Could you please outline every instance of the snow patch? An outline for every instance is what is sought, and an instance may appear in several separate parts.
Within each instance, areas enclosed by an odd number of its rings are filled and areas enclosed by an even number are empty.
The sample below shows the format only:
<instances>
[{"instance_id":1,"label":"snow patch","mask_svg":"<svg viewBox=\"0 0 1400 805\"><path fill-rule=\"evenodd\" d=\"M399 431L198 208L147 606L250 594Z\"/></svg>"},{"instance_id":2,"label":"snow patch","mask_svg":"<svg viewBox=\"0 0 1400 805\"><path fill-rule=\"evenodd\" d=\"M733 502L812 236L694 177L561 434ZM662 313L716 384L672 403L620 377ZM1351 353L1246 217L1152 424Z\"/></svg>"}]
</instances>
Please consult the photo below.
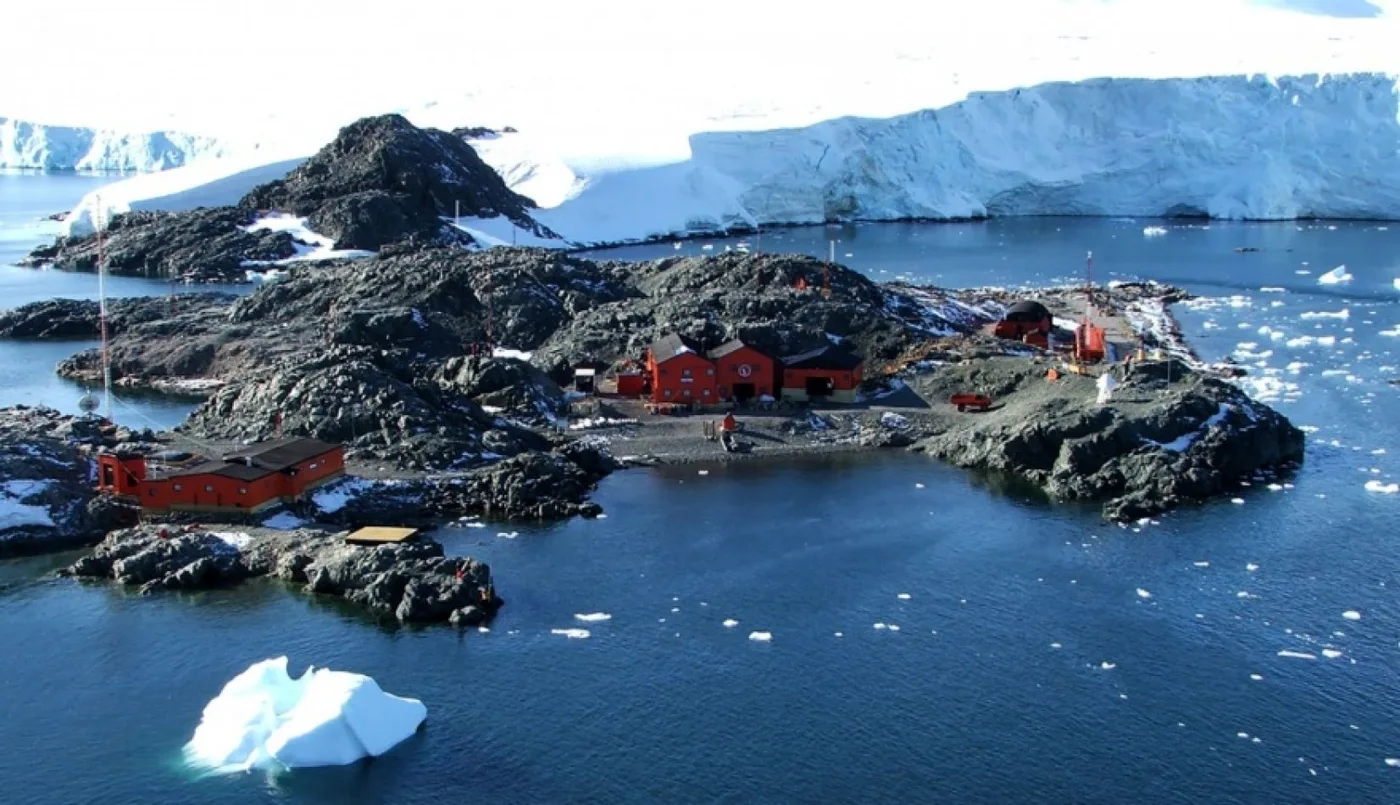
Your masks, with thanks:
<instances>
[{"instance_id":1,"label":"snow patch","mask_svg":"<svg viewBox=\"0 0 1400 805\"><path fill-rule=\"evenodd\" d=\"M356 497L374 486L374 482L364 479L351 477L316 491L312 495L312 502L324 513L333 513L341 510Z\"/></svg>"},{"instance_id":2,"label":"snow patch","mask_svg":"<svg viewBox=\"0 0 1400 805\"><path fill-rule=\"evenodd\" d=\"M285 232L294 237L295 256L275 261L246 260L241 263L244 268L267 266L284 266L305 261L375 257L376 252L350 249L338 250L334 248L334 241L309 229L306 224L307 218L275 213L259 219L244 229L250 233L262 231ZM259 272L247 271L250 278Z\"/></svg>"},{"instance_id":3,"label":"snow patch","mask_svg":"<svg viewBox=\"0 0 1400 805\"><path fill-rule=\"evenodd\" d=\"M26 498L41 493L49 486L50 481L38 480L12 480L0 484L0 529L16 528L29 526L46 527L55 527L56 525L47 506L36 504L27 504L20 502Z\"/></svg>"}]
</instances>

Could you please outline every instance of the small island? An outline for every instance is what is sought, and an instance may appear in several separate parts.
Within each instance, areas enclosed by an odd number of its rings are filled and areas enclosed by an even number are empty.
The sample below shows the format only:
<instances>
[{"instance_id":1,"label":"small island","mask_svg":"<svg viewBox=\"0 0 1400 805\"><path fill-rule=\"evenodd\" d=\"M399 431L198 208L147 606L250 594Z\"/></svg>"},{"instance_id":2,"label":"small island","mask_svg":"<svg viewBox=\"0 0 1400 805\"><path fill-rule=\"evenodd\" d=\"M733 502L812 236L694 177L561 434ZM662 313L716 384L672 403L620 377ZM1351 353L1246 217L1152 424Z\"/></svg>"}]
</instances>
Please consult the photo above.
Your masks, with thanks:
<instances>
[{"instance_id":1,"label":"small island","mask_svg":"<svg viewBox=\"0 0 1400 805\"><path fill-rule=\"evenodd\" d=\"M592 260L556 249L483 246L457 216L502 221L540 241L554 237L460 137L387 116L358 122L287 178L253 190L239 207L118 216L105 231L106 270L199 282L241 281L247 272L277 272L254 293L115 300L108 307L108 360L115 387L192 396L203 402L173 433L134 431L41 409L0 409L0 503L24 514L0 522L0 552L16 553L101 543L70 572L158 590L224 585L260 575L293 580L404 619L480 622L498 602L485 565L444 557L438 545L351 547L331 534L365 525L429 526L468 517L538 520L600 514L588 497L602 477L630 465L750 459L827 451L909 449L969 469L1010 477L1054 500L1094 503L1120 523L1219 495L1242 480L1289 471L1304 457L1302 431L1230 382L1237 369L1203 365L1181 340L1168 309L1184 292L1152 283L1010 291L875 283L856 271L808 256L739 252L638 263ZM117 453L159 460L176 452L213 460L286 436L343 447L344 473L283 503L300 530L261 529L271 510L217 513L224 526L186 527L205 513L148 510L94 490L96 456ZM97 303L55 299L0 313L0 339L92 339L99 331ZM36 249L31 262L94 271L96 233ZM100 383L103 353L86 349L57 367L62 376ZM1097 357L1083 361L1080 321L1101 335Z\"/></svg>"}]
</instances>

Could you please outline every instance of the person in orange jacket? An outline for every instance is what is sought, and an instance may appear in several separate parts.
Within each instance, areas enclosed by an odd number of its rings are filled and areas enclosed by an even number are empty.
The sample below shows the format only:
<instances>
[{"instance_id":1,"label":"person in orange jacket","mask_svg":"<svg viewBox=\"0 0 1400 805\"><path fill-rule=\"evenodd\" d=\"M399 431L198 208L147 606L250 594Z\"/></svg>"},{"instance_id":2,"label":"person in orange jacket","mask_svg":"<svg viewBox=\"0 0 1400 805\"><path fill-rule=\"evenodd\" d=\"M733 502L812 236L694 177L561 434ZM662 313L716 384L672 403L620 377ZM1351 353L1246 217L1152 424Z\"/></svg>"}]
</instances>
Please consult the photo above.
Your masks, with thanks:
<instances>
[{"instance_id":1,"label":"person in orange jacket","mask_svg":"<svg viewBox=\"0 0 1400 805\"><path fill-rule=\"evenodd\" d=\"M728 412L724 418L722 424L722 429L725 431L733 431L737 430L737 422L732 412Z\"/></svg>"}]
</instances>

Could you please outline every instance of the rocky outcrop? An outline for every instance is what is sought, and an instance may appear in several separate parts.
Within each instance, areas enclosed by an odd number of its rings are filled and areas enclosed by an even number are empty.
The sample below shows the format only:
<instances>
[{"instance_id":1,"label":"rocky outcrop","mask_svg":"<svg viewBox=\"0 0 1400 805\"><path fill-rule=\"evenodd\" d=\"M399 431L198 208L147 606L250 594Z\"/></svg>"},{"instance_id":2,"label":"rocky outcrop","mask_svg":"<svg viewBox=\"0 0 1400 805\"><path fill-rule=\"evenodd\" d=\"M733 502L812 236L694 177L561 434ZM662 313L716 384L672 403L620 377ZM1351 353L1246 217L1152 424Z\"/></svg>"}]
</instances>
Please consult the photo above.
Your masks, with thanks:
<instances>
[{"instance_id":1,"label":"rocky outcrop","mask_svg":"<svg viewBox=\"0 0 1400 805\"><path fill-rule=\"evenodd\" d=\"M50 299L0 311L0 339L95 339L100 337L100 304L94 300ZM185 329L180 318L202 319L226 313L236 296L222 293L181 294L177 297L142 297L108 299L108 336L115 336L142 325L153 325L168 333L180 333Z\"/></svg>"},{"instance_id":2,"label":"rocky outcrop","mask_svg":"<svg viewBox=\"0 0 1400 805\"><path fill-rule=\"evenodd\" d=\"M225 587L263 576L301 584L306 593L339 596L377 615L404 623L448 622L468 626L485 622L503 603L496 594L488 565L468 558L446 557L440 544L424 537L405 543L366 547L345 544L344 535L308 529L277 531L234 527L144 526L112 531L93 551L62 572L77 578L108 579L124 585L139 587L143 595L165 590L198 590Z\"/></svg>"},{"instance_id":3,"label":"rocky outcrop","mask_svg":"<svg viewBox=\"0 0 1400 805\"><path fill-rule=\"evenodd\" d=\"M100 426L98 421L64 415L52 409L18 406L0 409L0 557L65 549L95 542L109 529L135 520L135 511L95 494L94 452L99 448L152 442L154 434Z\"/></svg>"},{"instance_id":4,"label":"rocky outcrop","mask_svg":"<svg viewBox=\"0 0 1400 805\"><path fill-rule=\"evenodd\" d=\"M935 433L916 447L955 465L1009 475L1040 487L1051 499L1101 502L1106 516L1118 521L1142 517L1215 496L1258 474L1288 471L1303 459L1304 435L1281 414L1250 399L1241 389L1216 378L1203 376L1181 363L1168 364L1151 362L1134 365L1106 405L1097 405L1094 379L1069 374L1052 383L1046 380L1047 365L1022 359L996 359L968 365L948 366L916 382L927 399L944 400L960 390L989 394L997 403L990 412L945 415L935 420Z\"/></svg>"},{"instance_id":5,"label":"rocky outcrop","mask_svg":"<svg viewBox=\"0 0 1400 805\"><path fill-rule=\"evenodd\" d=\"M247 231L256 218L250 211L222 206L183 212L131 212L114 217L102 234L103 257L107 270L113 274L169 279L192 283L244 281L244 261L276 261L298 254L291 234L265 230ZM52 245L37 247L20 265L49 266L66 270L97 271L99 247L97 234L61 238Z\"/></svg>"},{"instance_id":6,"label":"rocky outcrop","mask_svg":"<svg viewBox=\"0 0 1400 805\"><path fill-rule=\"evenodd\" d=\"M509 189L499 175L459 136L443 131L415 127L400 115L392 114L362 119L342 129L336 139L286 177L255 189L240 204L247 209L287 211L308 217L313 229L335 240L339 248L375 249L410 235L433 236L442 228L442 218L457 215L485 218L504 216L520 227L538 235L554 236L532 219L529 212L536 204Z\"/></svg>"},{"instance_id":7,"label":"rocky outcrop","mask_svg":"<svg viewBox=\"0 0 1400 805\"><path fill-rule=\"evenodd\" d=\"M349 527L381 521L427 526L468 517L484 517L497 520L555 520L577 516L597 516L603 509L587 499L600 479L621 466L606 450L584 441L562 443L549 452L530 451L458 475L372 483L353 478L343 482L346 488L329 490L333 497L347 496L348 500L331 511L312 513L319 522Z\"/></svg>"}]
</instances>

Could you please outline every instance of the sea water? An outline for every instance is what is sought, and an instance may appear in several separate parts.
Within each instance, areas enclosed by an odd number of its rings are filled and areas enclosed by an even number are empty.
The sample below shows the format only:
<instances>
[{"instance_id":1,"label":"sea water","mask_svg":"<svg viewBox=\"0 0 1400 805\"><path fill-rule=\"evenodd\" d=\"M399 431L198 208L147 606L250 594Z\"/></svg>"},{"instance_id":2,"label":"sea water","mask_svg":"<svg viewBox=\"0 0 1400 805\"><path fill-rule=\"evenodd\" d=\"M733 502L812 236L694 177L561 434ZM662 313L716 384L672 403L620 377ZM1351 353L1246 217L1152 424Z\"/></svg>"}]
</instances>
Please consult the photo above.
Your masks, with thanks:
<instances>
[{"instance_id":1,"label":"sea water","mask_svg":"<svg viewBox=\"0 0 1400 805\"><path fill-rule=\"evenodd\" d=\"M1143 238L1144 222L1034 220L980 225L857 227L846 261L882 279L881 267L954 284L1016 284L1074 275L1085 250L1094 249L1101 277L1143 276L1185 283L1207 300L1178 309L1186 334L1210 360L1233 354L1250 366L1252 387L1309 431L1307 463L1295 476L1237 487L1225 498L1120 529L1083 507L1048 505L999 482L902 452L784 462L629 470L605 479L596 497L609 516L547 526L441 530L447 549L488 560L506 605L487 631L380 627L352 608L271 584L193 595L153 596L45 578L66 556L0 563L1 778L8 798L31 803L110 802L639 802L1394 802L1400 754L1400 618L1395 603L1400 496L1367 491L1366 482L1400 479L1396 376L1400 358L1400 305L1384 288L1398 275L1396 232L1373 225L1214 226ZM297 671L311 663L362 672L429 707L425 730L384 758L348 769L203 778L182 766L180 750L221 685L252 662L287 653ZM1318 287L1314 274L1345 262L1353 287ZM894 246L965 239L977 247ZM815 254L828 230L804 230Z\"/></svg>"}]
</instances>

